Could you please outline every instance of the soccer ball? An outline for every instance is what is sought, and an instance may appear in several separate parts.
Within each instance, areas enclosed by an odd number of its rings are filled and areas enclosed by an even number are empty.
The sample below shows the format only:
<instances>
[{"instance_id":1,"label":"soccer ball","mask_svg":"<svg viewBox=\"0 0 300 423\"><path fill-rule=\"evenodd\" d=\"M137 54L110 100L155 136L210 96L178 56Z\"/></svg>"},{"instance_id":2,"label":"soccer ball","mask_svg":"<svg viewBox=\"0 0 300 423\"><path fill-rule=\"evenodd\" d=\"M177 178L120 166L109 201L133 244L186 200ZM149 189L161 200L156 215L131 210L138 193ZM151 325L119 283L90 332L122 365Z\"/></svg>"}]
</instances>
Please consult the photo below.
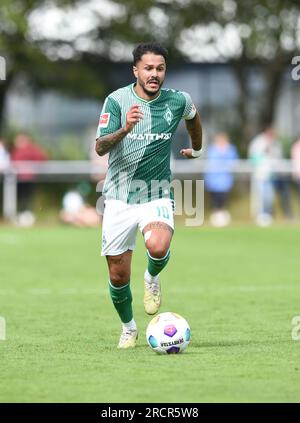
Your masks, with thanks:
<instances>
[{"instance_id":1,"label":"soccer ball","mask_svg":"<svg viewBox=\"0 0 300 423\"><path fill-rule=\"evenodd\" d=\"M181 316L176 313L170 312L165 312L159 314L152 319L148 325L146 332L146 338L148 343L152 350L160 354L171 354L183 352L187 347L190 341L191 333L188 322Z\"/></svg>"}]
</instances>

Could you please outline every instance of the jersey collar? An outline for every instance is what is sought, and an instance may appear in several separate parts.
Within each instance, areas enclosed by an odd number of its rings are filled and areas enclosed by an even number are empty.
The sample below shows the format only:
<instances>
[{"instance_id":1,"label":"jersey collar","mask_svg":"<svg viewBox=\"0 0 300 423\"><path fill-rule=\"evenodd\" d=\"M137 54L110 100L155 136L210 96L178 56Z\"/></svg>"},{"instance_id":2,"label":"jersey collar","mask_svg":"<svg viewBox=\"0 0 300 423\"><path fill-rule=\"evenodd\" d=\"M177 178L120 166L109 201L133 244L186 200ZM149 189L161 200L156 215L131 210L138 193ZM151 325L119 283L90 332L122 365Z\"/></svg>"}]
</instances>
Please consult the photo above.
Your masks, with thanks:
<instances>
[{"instance_id":1,"label":"jersey collar","mask_svg":"<svg viewBox=\"0 0 300 423\"><path fill-rule=\"evenodd\" d=\"M160 90L159 94L155 99L151 100L146 100L142 98L137 95L134 89L135 83L130 84L131 90L134 96L141 101L148 104L152 103L159 99L161 94L161 90Z\"/></svg>"}]
</instances>

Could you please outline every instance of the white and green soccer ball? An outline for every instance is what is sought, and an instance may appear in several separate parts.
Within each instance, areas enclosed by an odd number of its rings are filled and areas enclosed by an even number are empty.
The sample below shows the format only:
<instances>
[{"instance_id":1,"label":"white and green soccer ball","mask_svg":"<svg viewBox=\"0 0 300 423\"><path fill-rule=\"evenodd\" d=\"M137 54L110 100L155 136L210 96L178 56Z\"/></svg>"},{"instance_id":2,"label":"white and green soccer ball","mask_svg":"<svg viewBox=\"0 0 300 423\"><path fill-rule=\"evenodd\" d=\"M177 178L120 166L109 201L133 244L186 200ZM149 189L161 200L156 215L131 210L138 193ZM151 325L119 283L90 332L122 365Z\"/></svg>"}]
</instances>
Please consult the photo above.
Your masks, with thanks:
<instances>
[{"instance_id":1,"label":"white and green soccer ball","mask_svg":"<svg viewBox=\"0 0 300 423\"><path fill-rule=\"evenodd\" d=\"M189 344L191 337L191 331L188 322L183 317L176 313L170 312L165 312L159 314L153 318L147 326L146 335L147 341L152 350L160 354L174 354L183 352Z\"/></svg>"}]
</instances>

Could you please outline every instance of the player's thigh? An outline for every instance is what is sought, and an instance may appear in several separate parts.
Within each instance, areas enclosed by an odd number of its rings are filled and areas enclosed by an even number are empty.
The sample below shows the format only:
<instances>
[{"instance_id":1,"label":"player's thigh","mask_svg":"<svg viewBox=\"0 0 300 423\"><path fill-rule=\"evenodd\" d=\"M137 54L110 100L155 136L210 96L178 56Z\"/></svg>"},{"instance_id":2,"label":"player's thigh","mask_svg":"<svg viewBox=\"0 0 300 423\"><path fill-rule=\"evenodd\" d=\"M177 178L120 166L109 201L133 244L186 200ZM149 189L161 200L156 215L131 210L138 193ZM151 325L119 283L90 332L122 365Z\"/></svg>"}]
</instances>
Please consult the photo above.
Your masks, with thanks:
<instances>
[{"instance_id":1,"label":"player's thigh","mask_svg":"<svg viewBox=\"0 0 300 423\"><path fill-rule=\"evenodd\" d=\"M108 266L110 279L111 283L115 286L121 286L129 282L131 273L132 250L128 250L122 254L116 255L107 255L106 258Z\"/></svg>"}]
</instances>

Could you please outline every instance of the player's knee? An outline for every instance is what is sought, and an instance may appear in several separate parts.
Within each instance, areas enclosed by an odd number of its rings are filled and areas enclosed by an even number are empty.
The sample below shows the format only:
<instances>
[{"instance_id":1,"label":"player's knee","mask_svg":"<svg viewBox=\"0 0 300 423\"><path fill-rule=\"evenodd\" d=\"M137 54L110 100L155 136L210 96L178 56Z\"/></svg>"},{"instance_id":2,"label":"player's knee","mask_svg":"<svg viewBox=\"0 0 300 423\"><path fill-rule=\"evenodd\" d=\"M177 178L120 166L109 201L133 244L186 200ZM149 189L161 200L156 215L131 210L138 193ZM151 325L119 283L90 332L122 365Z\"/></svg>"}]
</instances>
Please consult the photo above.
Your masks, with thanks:
<instances>
[{"instance_id":1,"label":"player's knee","mask_svg":"<svg viewBox=\"0 0 300 423\"><path fill-rule=\"evenodd\" d=\"M118 287L127 284L130 279L130 274L126 271L121 270L117 270L115 271L111 271L110 274L110 280L112 285Z\"/></svg>"},{"instance_id":2,"label":"player's knee","mask_svg":"<svg viewBox=\"0 0 300 423\"><path fill-rule=\"evenodd\" d=\"M156 242L148 240L151 241L146 244L149 254L154 258L161 258L165 257L169 249L169 243L162 240L157 240Z\"/></svg>"}]
</instances>

